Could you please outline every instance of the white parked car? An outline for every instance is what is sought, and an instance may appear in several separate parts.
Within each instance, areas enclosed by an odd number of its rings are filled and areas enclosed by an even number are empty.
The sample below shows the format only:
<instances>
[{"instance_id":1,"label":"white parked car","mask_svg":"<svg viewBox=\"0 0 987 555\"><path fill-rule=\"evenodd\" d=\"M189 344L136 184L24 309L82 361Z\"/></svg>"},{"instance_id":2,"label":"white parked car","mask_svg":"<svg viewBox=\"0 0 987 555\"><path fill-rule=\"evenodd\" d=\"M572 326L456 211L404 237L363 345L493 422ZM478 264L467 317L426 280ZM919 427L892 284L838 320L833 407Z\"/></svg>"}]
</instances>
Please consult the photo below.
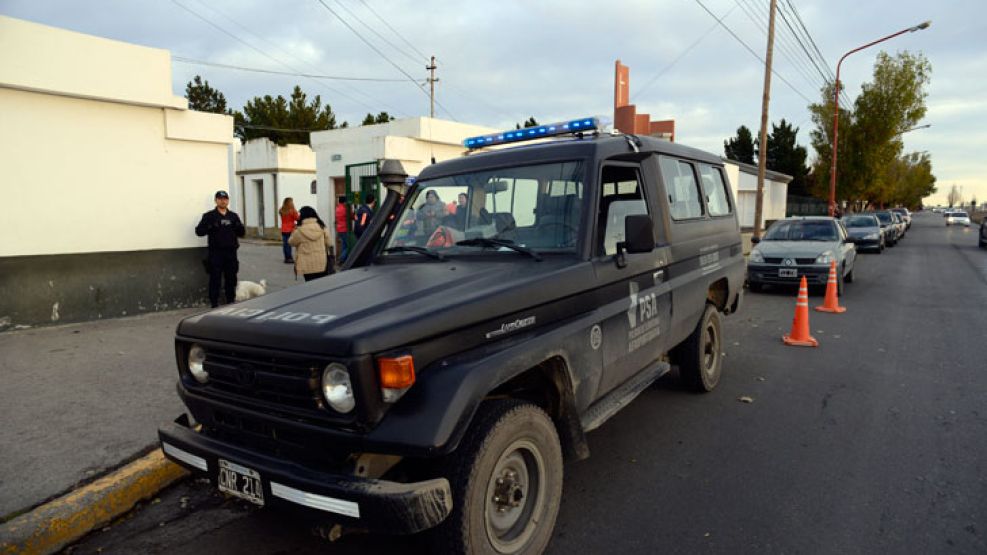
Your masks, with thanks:
<instances>
[{"instance_id":1,"label":"white parked car","mask_svg":"<svg viewBox=\"0 0 987 555\"><path fill-rule=\"evenodd\" d=\"M966 212L962 211L954 210L947 213L945 217L946 223L947 226L954 225L964 225L965 227L969 227L971 223L969 216Z\"/></svg>"}]
</instances>

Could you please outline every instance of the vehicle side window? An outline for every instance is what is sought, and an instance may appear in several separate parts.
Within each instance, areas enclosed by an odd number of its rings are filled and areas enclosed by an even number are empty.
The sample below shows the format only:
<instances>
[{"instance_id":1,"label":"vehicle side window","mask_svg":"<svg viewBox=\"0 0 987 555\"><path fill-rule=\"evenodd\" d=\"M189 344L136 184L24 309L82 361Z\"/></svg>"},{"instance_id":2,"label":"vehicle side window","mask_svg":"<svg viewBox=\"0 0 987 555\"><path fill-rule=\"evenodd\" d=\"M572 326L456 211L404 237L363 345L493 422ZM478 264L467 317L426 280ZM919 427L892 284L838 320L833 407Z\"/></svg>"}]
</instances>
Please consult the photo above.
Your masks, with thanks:
<instances>
[{"instance_id":1,"label":"vehicle side window","mask_svg":"<svg viewBox=\"0 0 987 555\"><path fill-rule=\"evenodd\" d=\"M667 191L671 217L675 220L698 218L703 216L703 210L699 187L691 164L686 162L665 157L660 157L660 167Z\"/></svg>"},{"instance_id":2,"label":"vehicle side window","mask_svg":"<svg viewBox=\"0 0 987 555\"><path fill-rule=\"evenodd\" d=\"M844 226L843 222L836 221L837 226L838 234L840 241L846 242L848 234Z\"/></svg>"},{"instance_id":3,"label":"vehicle side window","mask_svg":"<svg viewBox=\"0 0 987 555\"><path fill-rule=\"evenodd\" d=\"M600 207L598 217L598 255L616 255L616 243L624 241L625 226L624 221L628 215L648 214L648 208L644 195L638 168L623 166L605 166L602 171Z\"/></svg>"},{"instance_id":4,"label":"vehicle side window","mask_svg":"<svg viewBox=\"0 0 987 555\"><path fill-rule=\"evenodd\" d=\"M708 211L710 216L721 216L731 214L731 209L729 201L729 196L726 189L726 184L720 169L701 162L698 166L706 198Z\"/></svg>"}]
</instances>

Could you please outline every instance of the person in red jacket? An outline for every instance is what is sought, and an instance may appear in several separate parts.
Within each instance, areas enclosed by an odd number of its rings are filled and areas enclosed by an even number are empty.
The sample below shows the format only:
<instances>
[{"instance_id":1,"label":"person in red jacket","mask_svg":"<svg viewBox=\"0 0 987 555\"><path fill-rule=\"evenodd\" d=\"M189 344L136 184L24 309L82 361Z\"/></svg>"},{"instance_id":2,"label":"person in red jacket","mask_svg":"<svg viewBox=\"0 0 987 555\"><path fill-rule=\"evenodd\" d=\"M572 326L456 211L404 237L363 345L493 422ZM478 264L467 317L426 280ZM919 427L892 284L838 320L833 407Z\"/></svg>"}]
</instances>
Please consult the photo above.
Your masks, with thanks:
<instances>
[{"instance_id":1,"label":"person in red jacket","mask_svg":"<svg viewBox=\"0 0 987 555\"><path fill-rule=\"evenodd\" d=\"M299 214L295 208L292 197L286 197L279 211L281 222L281 233L283 241L283 245L284 263L294 263L292 253L292 249L288 242L288 238L295 229Z\"/></svg>"},{"instance_id":2,"label":"person in red jacket","mask_svg":"<svg viewBox=\"0 0 987 555\"><path fill-rule=\"evenodd\" d=\"M336 234L340 244L340 251L339 262L343 262L348 254L348 221L346 201L346 196L339 196L337 199L337 205L335 209L335 226Z\"/></svg>"}]
</instances>

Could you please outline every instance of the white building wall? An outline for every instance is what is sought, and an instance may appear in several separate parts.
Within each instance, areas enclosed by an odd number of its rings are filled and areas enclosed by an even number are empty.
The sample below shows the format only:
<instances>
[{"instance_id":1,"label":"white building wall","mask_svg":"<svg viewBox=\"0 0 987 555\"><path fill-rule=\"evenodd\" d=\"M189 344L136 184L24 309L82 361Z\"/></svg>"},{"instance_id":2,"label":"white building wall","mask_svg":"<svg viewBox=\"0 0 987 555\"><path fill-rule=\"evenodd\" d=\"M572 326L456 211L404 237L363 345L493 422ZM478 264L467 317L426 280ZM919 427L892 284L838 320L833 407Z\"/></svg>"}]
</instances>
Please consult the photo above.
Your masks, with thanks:
<instances>
[{"instance_id":1,"label":"white building wall","mask_svg":"<svg viewBox=\"0 0 987 555\"><path fill-rule=\"evenodd\" d=\"M232 141L232 117L187 111L185 99L172 95L169 52L126 44L0 16L0 161L4 171L0 183L0 205L7 207L2 218L4 240L0 241L0 256L52 254L185 248L206 244L192 232L202 213L212 207L214 191L229 187L228 146ZM37 217L39 213L57 214L58 232L39 233Z\"/></svg>"},{"instance_id":2,"label":"white building wall","mask_svg":"<svg viewBox=\"0 0 987 555\"><path fill-rule=\"evenodd\" d=\"M737 212L739 221L742 228L752 228L754 223L757 183L757 175L748 167L743 167L729 160L724 160L725 168L737 205ZM792 178L772 172L765 177L762 208L762 230L764 222L784 218L787 207L787 183Z\"/></svg>"},{"instance_id":3,"label":"white building wall","mask_svg":"<svg viewBox=\"0 0 987 555\"><path fill-rule=\"evenodd\" d=\"M285 197L292 197L297 210L306 205L316 207L317 195L311 193L311 182L316 179L316 155L307 145L292 144L281 147L266 138L247 140L237 157L237 173L243 184L244 199L241 216L245 216L246 226L253 228L263 228L265 236L278 238L280 225L279 209ZM262 182L259 189L257 181Z\"/></svg>"}]
</instances>

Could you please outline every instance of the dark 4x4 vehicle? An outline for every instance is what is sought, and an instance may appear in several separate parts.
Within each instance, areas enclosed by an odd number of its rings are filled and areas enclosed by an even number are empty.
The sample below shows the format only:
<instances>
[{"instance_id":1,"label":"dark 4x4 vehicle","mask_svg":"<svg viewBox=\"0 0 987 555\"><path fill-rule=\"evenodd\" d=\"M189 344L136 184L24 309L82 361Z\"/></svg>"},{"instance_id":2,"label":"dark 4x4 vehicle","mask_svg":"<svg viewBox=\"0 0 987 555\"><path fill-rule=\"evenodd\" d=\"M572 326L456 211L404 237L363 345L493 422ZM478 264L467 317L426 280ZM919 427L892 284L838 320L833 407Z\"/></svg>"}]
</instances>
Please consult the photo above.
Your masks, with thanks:
<instances>
[{"instance_id":1,"label":"dark 4x4 vehicle","mask_svg":"<svg viewBox=\"0 0 987 555\"><path fill-rule=\"evenodd\" d=\"M412 533L432 528L437 552L540 553L550 540L562 493L563 460L589 456L586 436L676 364L683 380L696 391L713 390L721 374L721 316L738 308L744 272L738 221L719 157L648 137L587 135L563 140L489 151L430 166L412 183L387 160L380 172L389 191L379 213L339 274L185 319L177 328L178 392L195 421L184 415L158 432L166 456L213 481L219 489L261 505L304 506L339 530ZM466 196L454 214L445 203Z\"/></svg>"}]
</instances>

